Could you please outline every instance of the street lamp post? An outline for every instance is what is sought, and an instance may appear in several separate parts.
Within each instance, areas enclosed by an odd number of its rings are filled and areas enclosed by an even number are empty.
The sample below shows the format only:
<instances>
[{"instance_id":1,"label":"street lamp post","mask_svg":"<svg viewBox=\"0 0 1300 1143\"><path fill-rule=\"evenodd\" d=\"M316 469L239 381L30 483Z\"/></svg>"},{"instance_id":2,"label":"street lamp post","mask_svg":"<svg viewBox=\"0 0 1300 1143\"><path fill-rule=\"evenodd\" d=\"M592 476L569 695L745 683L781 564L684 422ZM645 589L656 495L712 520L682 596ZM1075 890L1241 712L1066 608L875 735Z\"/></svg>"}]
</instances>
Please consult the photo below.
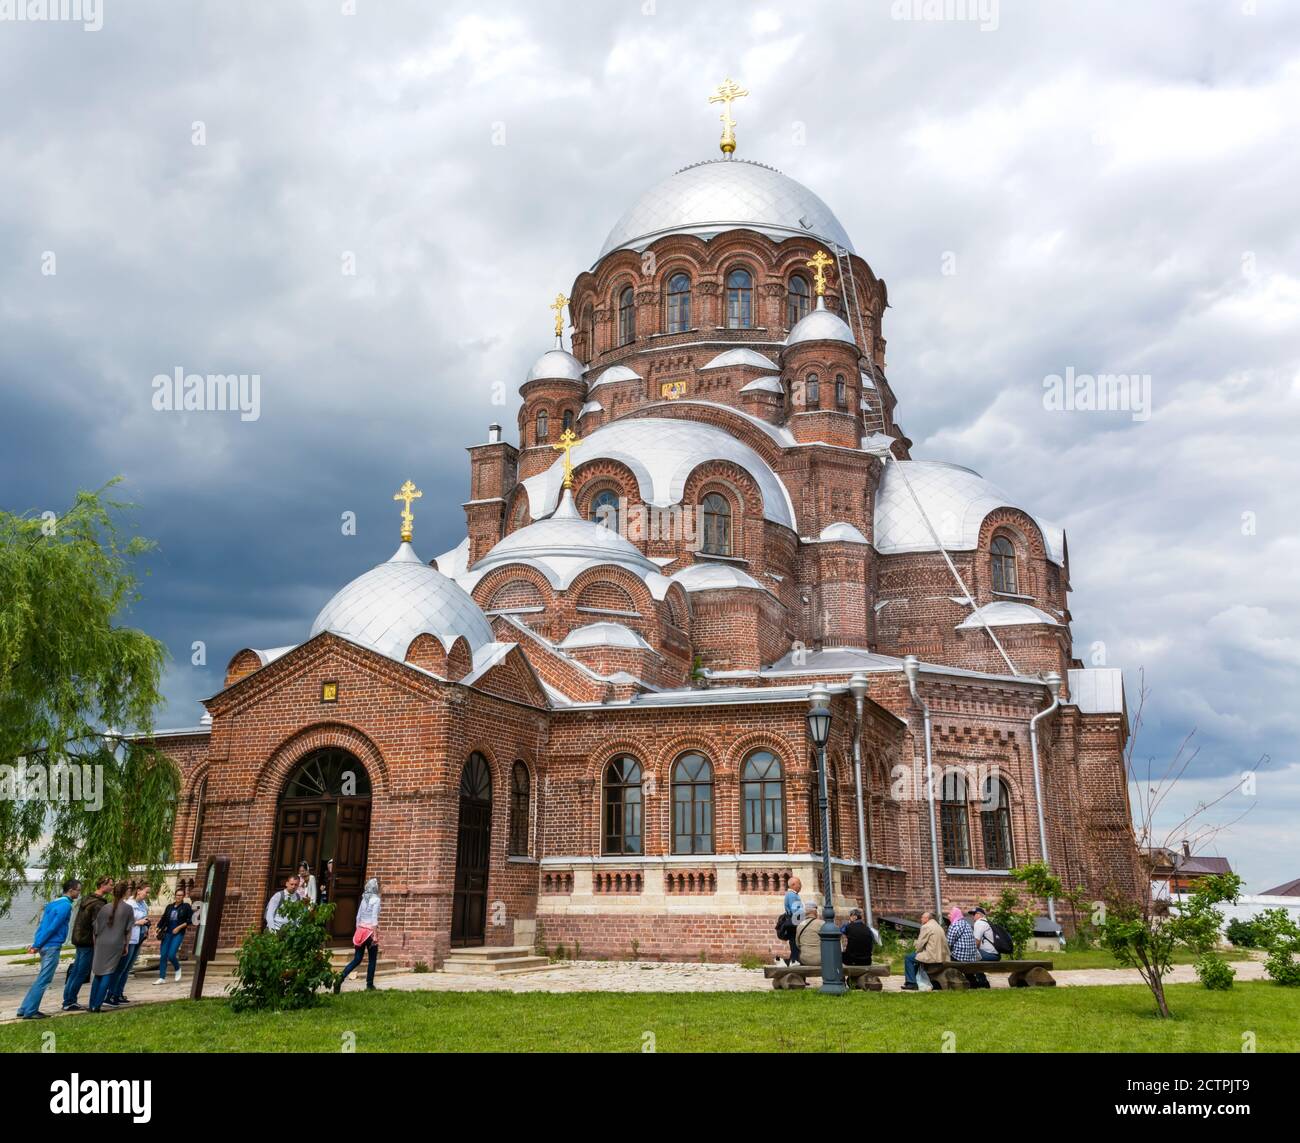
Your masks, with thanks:
<instances>
[{"instance_id":1,"label":"street lamp post","mask_svg":"<svg viewBox=\"0 0 1300 1143\"><path fill-rule=\"evenodd\" d=\"M834 922L833 889L830 842L827 766L825 750L831 727L830 694L825 685L818 683L809 692L810 709L806 717L810 738L817 750L824 894L823 925L820 931L822 993L841 995L847 991L843 971L840 928Z\"/></svg>"}]
</instances>

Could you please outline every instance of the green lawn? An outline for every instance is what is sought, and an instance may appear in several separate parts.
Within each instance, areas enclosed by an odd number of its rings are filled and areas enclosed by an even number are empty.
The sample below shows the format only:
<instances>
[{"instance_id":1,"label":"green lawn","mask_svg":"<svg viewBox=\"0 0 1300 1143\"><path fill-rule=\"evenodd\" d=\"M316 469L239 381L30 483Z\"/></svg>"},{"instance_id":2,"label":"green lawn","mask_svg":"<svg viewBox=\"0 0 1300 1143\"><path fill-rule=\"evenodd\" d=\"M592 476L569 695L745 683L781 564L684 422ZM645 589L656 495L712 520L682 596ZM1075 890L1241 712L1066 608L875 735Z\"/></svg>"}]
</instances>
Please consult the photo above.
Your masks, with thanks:
<instances>
[{"instance_id":1,"label":"green lawn","mask_svg":"<svg viewBox=\"0 0 1300 1143\"><path fill-rule=\"evenodd\" d=\"M956 1051L1241 1052L1243 1032L1254 1033L1258 1052L1300 1051L1300 990L1251 981L1219 994L1189 983L1168 988L1173 1020L1156 1019L1150 993L1142 986L973 991L954 993L851 993L837 1000L814 992L710 993L701 994L360 992L327 997L318 1009L298 1013L235 1015L223 999L152 1004L131 1010L0 1026L0 1051L40 1051L42 1033L55 1031L58 1051L338 1052L352 1033L357 1051L639 1051L651 1031L658 1051L940 1051L945 1033L956 1032Z\"/></svg>"}]
</instances>

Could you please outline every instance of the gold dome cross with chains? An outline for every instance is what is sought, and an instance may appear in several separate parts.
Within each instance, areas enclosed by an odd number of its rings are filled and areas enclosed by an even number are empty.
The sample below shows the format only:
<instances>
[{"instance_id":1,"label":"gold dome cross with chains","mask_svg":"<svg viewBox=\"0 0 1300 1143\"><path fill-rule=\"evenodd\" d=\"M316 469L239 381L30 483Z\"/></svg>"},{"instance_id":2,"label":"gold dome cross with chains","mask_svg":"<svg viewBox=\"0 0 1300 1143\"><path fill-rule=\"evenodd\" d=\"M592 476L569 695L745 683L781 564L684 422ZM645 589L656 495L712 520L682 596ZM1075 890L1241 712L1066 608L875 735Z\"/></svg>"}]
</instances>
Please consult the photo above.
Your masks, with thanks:
<instances>
[{"instance_id":1,"label":"gold dome cross with chains","mask_svg":"<svg viewBox=\"0 0 1300 1143\"><path fill-rule=\"evenodd\" d=\"M731 117L731 106L733 101L739 98L746 97L749 93L728 77L709 98L709 104L723 103L723 110L720 116L723 127L723 133L719 144L722 152L730 156L736 149L734 130L736 123Z\"/></svg>"},{"instance_id":2,"label":"gold dome cross with chains","mask_svg":"<svg viewBox=\"0 0 1300 1143\"><path fill-rule=\"evenodd\" d=\"M826 269L833 264L833 259L823 250L819 249L811 259L805 264L815 272L815 293L818 298L824 296L826 284Z\"/></svg>"},{"instance_id":3,"label":"gold dome cross with chains","mask_svg":"<svg viewBox=\"0 0 1300 1143\"><path fill-rule=\"evenodd\" d=\"M562 292L557 294L555 300L550 306L555 312L555 334L557 338L562 337L563 329L563 313L564 309L568 304L570 299L564 296Z\"/></svg>"},{"instance_id":4,"label":"gold dome cross with chains","mask_svg":"<svg viewBox=\"0 0 1300 1143\"><path fill-rule=\"evenodd\" d=\"M559 439L559 443L550 446L554 449L564 453L564 475L563 488L572 489L572 476L571 451L582 442L571 429L565 429Z\"/></svg>"},{"instance_id":5,"label":"gold dome cross with chains","mask_svg":"<svg viewBox=\"0 0 1300 1143\"><path fill-rule=\"evenodd\" d=\"M412 501L422 497L423 493L408 478L393 497L394 501L402 501L404 505L401 515L402 523L401 538L403 542L410 542L413 534L413 514L410 509Z\"/></svg>"}]
</instances>

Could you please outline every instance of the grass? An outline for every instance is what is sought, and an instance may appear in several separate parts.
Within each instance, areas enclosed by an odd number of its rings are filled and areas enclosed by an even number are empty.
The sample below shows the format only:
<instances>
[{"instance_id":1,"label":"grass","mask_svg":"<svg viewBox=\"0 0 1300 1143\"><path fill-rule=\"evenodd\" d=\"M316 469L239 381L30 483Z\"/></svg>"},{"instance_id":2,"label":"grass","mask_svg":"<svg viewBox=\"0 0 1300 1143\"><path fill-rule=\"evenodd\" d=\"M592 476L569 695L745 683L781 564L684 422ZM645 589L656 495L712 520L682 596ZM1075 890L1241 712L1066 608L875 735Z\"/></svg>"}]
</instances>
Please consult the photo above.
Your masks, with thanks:
<instances>
[{"instance_id":1,"label":"grass","mask_svg":"<svg viewBox=\"0 0 1300 1143\"><path fill-rule=\"evenodd\" d=\"M0 1026L0 1052L41 1051L43 1033L55 1031L59 1052L312 1052L339 1051L346 1035L354 1035L356 1051L428 1052L473 1051L545 1052L568 1051L638 1052L652 1032L657 1051L814 1052L829 1051L937 1052L946 1033L956 1032L956 1050L1003 1052L1241 1052L1243 1033L1254 1034L1259 1052L1300 1051L1300 991L1265 982L1247 982L1219 994L1191 984L1168 987L1173 1020L1159 1020L1145 986L973 991L957 993L851 993L835 1000L812 991L743 993L458 993L385 991L327 996L319 1008L302 1012L235 1015L224 1000L176 1001L90 1016Z\"/></svg>"}]
</instances>

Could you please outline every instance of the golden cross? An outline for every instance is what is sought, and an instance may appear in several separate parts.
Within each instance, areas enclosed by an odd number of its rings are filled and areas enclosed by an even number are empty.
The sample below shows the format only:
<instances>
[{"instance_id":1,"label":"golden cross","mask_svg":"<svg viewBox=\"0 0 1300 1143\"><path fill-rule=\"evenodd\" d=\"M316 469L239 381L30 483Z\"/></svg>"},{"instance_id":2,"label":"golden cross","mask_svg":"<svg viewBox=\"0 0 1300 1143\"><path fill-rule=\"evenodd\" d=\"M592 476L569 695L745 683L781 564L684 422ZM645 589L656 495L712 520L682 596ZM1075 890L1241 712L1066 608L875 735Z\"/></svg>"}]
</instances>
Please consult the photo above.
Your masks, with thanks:
<instances>
[{"instance_id":1,"label":"golden cross","mask_svg":"<svg viewBox=\"0 0 1300 1143\"><path fill-rule=\"evenodd\" d=\"M410 507L412 501L422 497L423 494L408 478L393 497L394 501L404 501L404 507L401 514L402 522L401 538L403 542L410 542L413 534L413 516Z\"/></svg>"},{"instance_id":2,"label":"golden cross","mask_svg":"<svg viewBox=\"0 0 1300 1143\"><path fill-rule=\"evenodd\" d=\"M815 293L817 297L821 297L825 294L826 280L826 268L833 264L833 260L824 250L818 249L813 258L805 262L807 266L815 271Z\"/></svg>"},{"instance_id":3,"label":"golden cross","mask_svg":"<svg viewBox=\"0 0 1300 1143\"><path fill-rule=\"evenodd\" d=\"M550 306L555 312L555 333L557 337L562 337L563 327L563 311L565 306L568 305L570 299L564 296L562 293L557 293L555 300Z\"/></svg>"},{"instance_id":4,"label":"golden cross","mask_svg":"<svg viewBox=\"0 0 1300 1143\"><path fill-rule=\"evenodd\" d=\"M731 104L735 99L746 97L749 93L728 77L709 98L709 104L720 103L724 105L720 118L723 125L723 132L719 147L724 154L730 155L736 150L734 131L736 123L731 117Z\"/></svg>"},{"instance_id":5,"label":"golden cross","mask_svg":"<svg viewBox=\"0 0 1300 1143\"><path fill-rule=\"evenodd\" d=\"M551 446L553 449L564 452L564 477L563 488L572 489L572 478L571 451L581 443L580 439L576 436L572 429L565 429L561 435L558 443Z\"/></svg>"}]
</instances>

